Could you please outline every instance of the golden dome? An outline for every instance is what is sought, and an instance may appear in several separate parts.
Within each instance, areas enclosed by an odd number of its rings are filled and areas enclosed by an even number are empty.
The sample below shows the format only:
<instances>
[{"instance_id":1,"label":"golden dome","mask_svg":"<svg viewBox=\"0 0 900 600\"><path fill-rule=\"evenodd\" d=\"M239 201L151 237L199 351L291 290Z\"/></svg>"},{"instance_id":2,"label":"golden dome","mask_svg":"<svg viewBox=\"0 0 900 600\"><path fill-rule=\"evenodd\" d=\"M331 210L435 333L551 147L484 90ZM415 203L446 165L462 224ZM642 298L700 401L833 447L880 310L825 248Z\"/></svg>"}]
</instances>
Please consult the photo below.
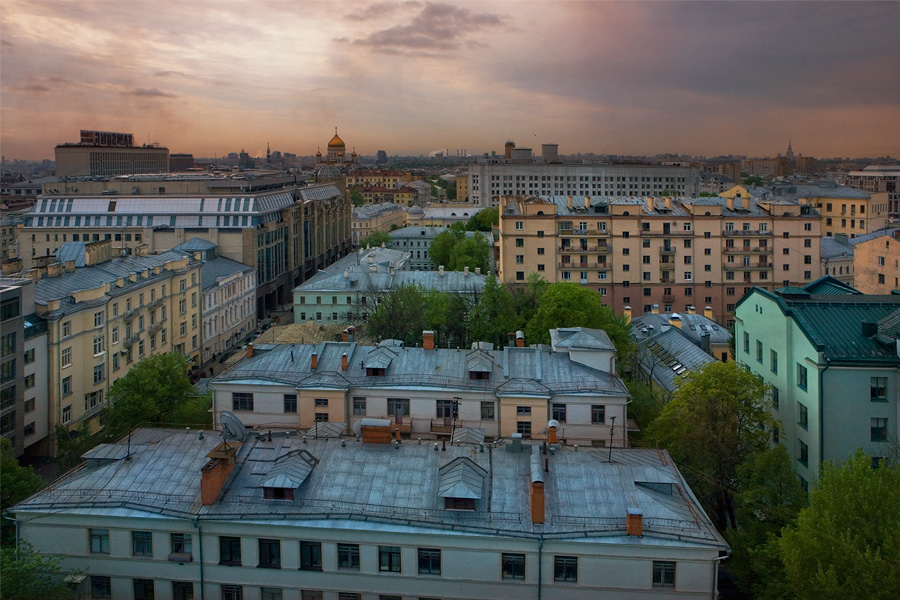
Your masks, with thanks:
<instances>
[{"instance_id":1,"label":"golden dome","mask_svg":"<svg viewBox=\"0 0 900 600\"><path fill-rule=\"evenodd\" d=\"M335 134L333 138L329 141L328 146L330 148L337 148L335 147L345 148L345 144L342 140L337 133L337 129L335 126Z\"/></svg>"}]
</instances>

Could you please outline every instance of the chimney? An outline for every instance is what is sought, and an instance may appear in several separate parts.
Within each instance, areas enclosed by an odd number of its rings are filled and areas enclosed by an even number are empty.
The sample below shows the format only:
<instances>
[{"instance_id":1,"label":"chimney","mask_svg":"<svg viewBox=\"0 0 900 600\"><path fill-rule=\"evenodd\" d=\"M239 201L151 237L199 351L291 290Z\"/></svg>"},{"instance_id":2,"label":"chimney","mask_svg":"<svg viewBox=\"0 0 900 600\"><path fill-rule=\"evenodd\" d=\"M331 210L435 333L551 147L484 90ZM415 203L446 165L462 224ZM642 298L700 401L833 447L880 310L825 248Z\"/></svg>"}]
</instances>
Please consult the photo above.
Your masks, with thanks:
<instances>
[{"instance_id":1,"label":"chimney","mask_svg":"<svg viewBox=\"0 0 900 600\"><path fill-rule=\"evenodd\" d=\"M344 342L348 342L349 340L349 333L347 329L344 329L341 335L341 341Z\"/></svg>"},{"instance_id":2,"label":"chimney","mask_svg":"<svg viewBox=\"0 0 900 600\"><path fill-rule=\"evenodd\" d=\"M201 501L203 505L208 506L213 505L234 467L236 454L242 443L232 440L222 442L206 456L210 459L201 469Z\"/></svg>"},{"instance_id":3,"label":"chimney","mask_svg":"<svg viewBox=\"0 0 900 600\"><path fill-rule=\"evenodd\" d=\"M193 254L194 259L200 261L198 260L202 260L202 253L199 251L195 251Z\"/></svg>"},{"instance_id":4,"label":"chimney","mask_svg":"<svg viewBox=\"0 0 900 600\"><path fill-rule=\"evenodd\" d=\"M120 278L117 278L115 283L117 288L121 288L124 287L124 282L125 282L124 278Z\"/></svg>"},{"instance_id":5,"label":"chimney","mask_svg":"<svg viewBox=\"0 0 900 600\"><path fill-rule=\"evenodd\" d=\"M515 344L515 333L513 332L508 332L507 337L508 337L508 341L507 346L512 348Z\"/></svg>"},{"instance_id":6,"label":"chimney","mask_svg":"<svg viewBox=\"0 0 900 600\"><path fill-rule=\"evenodd\" d=\"M700 337L700 346L703 351L708 354L711 354L710 349L710 336L709 332L703 332Z\"/></svg>"},{"instance_id":7,"label":"chimney","mask_svg":"<svg viewBox=\"0 0 900 600\"><path fill-rule=\"evenodd\" d=\"M444 275L444 267L445 266L441 265L439 267L439 276L443 277Z\"/></svg>"},{"instance_id":8,"label":"chimney","mask_svg":"<svg viewBox=\"0 0 900 600\"><path fill-rule=\"evenodd\" d=\"M573 210L573 198L572 196L568 196L567 200L567 204L568 208L570 211Z\"/></svg>"},{"instance_id":9,"label":"chimney","mask_svg":"<svg viewBox=\"0 0 900 600\"><path fill-rule=\"evenodd\" d=\"M75 272L76 268L76 265L74 260L69 260L71 261L66 261L64 264L64 269L66 273L70 273Z\"/></svg>"},{"instance_id":10,"label":"chimney","mask_svg":"<svg viewBox=\"0 0 900 600\"><path fill-rule=\"evenodd\" d=\"M392 264L390 267L390 276L392 276L392 278L395 274L395 268Z\"/></svg>"},{"instance_id":11,"label":"chimney","mask_svg":"<svg viewBox=\"0 0 900 600\"><path fill-rule=\"evenodd\" d=\"M735 202L733 197L726 197L726 206L728 210L734 211L735 206Z\"/></svg>"},{"instance_id":12,"label":"chimney","mask_svg":"<svg viewBox=\"0 0 900 600\"><path fill-rule=\"evenodd\" d=\"M469 274L469 267L467 266L465 267L464 268L464 276L468 276Z\"/></svg>"},{"instance_id":13,"label":"chimney","mask_svg":"<svg viewBox=\"0 0 900 600\"><path fill-rule=\"evenodd\" d=\"M669 318L669 324L677 328L682 329L682 320L681 316L677 313L673 313Z\"/></svg>"},{"instance_id":14,"label":"chimney","mask_svg":"<svg viewBox=\"0 0 900 600\"><path fill-rule=\"evenodd\" d=\"M349 269L345 269L343 273L344 279L349 278Z\"/></svg>"},{"instance_id":15,"label":"chimney","mask_svg":"<svg viewBox=\"0 0 900 600\"><path fill-rule=\"evenodd\" d=\"M665 205L667 210L672 210L672 198L668 196L664 198Z\"/></svg>"},{"instance_id":16,"label":"chimney","mask_svg":"<svg viewBox=\"0 0 900 600\"><path fill-rule=\"evenodd\" d=\"M548 443L552 445L558 444L558 438L557 431L558 421L552 419L548 425Z\"/></svg>"},{"instance_id":17,"label":"chimney","mask_svg":"<svg viewBox=\"0 0 900 600\"><path fill-rule=\"evenodd\" d=\"M347 371L349 365L348 356L346 352L342 354L341 362L341 366L343 371Z\"/></svg>"},{"instance_id":18,"label":"chimney","mask_svg":"<svg viewBox=\"0 0 900 600\"><path fill-rule=\"evenodd\" d=\"M47 277L52 278L57 277L61 275L63 271L63 265L60 263L53 263L47 266Z\"/></svg>"},{"instance_id":19,"label":"chimney","mask_svg":"<svg viewBox=\"0 0 900 600\"><path fill-rule=\"evenodd\" d=\"M694 306L689 304L686 308L686 310L687 314L692 315L696 314L696 310Z\"/></svg>"},{"instance_id":20,"label":"chimney","mask_svg":"<svg viewBox=\"0 0 900 600\"><path fill-rule=\"evenodd\" d=\"M659 314L659 305L656 303L655 303L651 305L651 314Z\"/></svg>"},{"instance_id":21,"label":"chimney","mask_svg":"<svg viewBox=\"0 0 900 600\"><path fill-rule=\"evenodd\" d=\"M525 347L525 336L523 331L519 330L515 332L515 343L516 347L521 347L519 348Z\"/></svg>"},{"instance_id":22,"label":"chimney","mask_svg":"<svg viewBox=\"0 0 900 600\"><path fill-rule=\"evenodd\" d=\"M347 329L348 337L348 341L352 343L354 341L355 327L350 325Z\"/></svg>"},{"instance_id":23,"label":"chimney","mask_svg":"<svg viewBox=\"0 0 900 600\"><path fill-rule=\"evenodd\" d=\"M478 275L481 275L481 269L480 267L476 267L475 269L475 273Z\"/></svg>"},{"instance_id":24,"label":"chimney","mask_svg":"<svg viewBox=\"0 0 900 600\"><path fill-rule=\"evenodd\" d=\"M704 308L704 317L711 320L714 320L714 314L712 309L709 305Z\"/></svg>"},{"instance_id":25,"label":"chimney","mask_svg":"<svg viewBox=\"0 0 900 600\"><path fill-rule=\"evenodd\" d=\"M531 463L531 487L530 492L532 523L537 524L543 524L545 521L545 512L544 479L541 462L540 447L539 445L532 446Z\"/></svg>"},{"instance_id":26,"label":"chimney","mask_svg":"<svg viewBox=\"0 0 900 600\"><path fill-rule=\"evenodd\" d=\"M316 370L317 369L318 361L318 357L316 352L313 352L311 358L311 362L310 366L312 370Z\"/></svg>"},{"instance_id":27,"label":"chimney","mask_svg":"<svg viewBox=\"0 0 900 600\"><path fill-rule=\"evenodd\" d=\"M626 531L627 535L642 536L642 510L635 508L627 508L626 525Z\"/></svg>"},{"instance_id":28,"label":"chimney","mask_svg":"<svg viewBox=\"0 0 900 600\"><path fill-rule=\"evenodd\" d=\"M650 212L654 211L655 204L654 202L654 198L652 197L647 197L647 201L648 209Z\"/></svg>"},{"instance_id":29,"label":"chimney","mask_svg":"<svg viewBox=\"0 0 900 600\"><path fill-rule=\"evenodd\" d=\"M625 306L623 312L623 316L625 317L627 325L628 324L630 324L632 319L632 310L630 306Z\"/></svg>"},{"instance_id":30,"label":"chimney","mask_svg":"<svg viewBox=\"0 0 900 600\"><path fill-rule=\"evenodd\" d=\"M246 358L252 358L254 355L254 347L252 342L249 342L247 346Z\"/></svg>"},{"instance_id":31,"label":"chimney","mask_svg":"<svg viewBox=\"0 0 900 600\"><path fill-rule=\"evenodd\" d=\"M432 350L435 348L434 343L434 332L430 330L423 330L423 348L427 350Z\"/></svg>"}]
</instances>

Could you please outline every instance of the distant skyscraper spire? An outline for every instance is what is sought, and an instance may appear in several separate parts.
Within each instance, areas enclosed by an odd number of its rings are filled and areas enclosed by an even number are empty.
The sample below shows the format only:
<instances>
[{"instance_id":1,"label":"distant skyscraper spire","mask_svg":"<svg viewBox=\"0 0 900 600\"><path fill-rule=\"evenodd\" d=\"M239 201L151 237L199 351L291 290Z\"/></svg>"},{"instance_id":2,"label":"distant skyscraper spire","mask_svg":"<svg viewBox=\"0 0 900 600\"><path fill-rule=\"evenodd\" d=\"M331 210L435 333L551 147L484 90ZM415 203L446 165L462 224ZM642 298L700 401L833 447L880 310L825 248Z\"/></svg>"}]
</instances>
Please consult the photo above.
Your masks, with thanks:
<instances>
[{"instance_id":1,"label":"distant skyscraper spire","mask_svg":"<svg viewBox=\"0 0 900 600\"><path fill-rule=\"evenodd\" d=\"M785 155L787 159L792 161L794 158L794 153L792 149L792 146L790 138L789 140L789 144Z\"/></svg>"}]
</instances>

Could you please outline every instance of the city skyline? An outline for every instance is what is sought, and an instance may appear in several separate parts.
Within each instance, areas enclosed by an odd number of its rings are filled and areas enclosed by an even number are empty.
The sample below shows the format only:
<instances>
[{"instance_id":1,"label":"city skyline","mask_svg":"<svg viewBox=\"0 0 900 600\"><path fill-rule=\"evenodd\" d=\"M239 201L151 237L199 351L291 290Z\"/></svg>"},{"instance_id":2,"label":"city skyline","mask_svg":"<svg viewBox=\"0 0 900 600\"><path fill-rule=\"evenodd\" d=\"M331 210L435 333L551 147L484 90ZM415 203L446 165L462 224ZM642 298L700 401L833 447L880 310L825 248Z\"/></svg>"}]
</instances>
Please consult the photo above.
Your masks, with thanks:
<instances>
[{"instance_id":1,"label":"city skyline","mask_svg":"<svg viewBox=\"0 0 900 600\"><path fill-rule=\"evenodd\" d=\"M0 142L7 157L34 160L52 157L55 144L78 141L78 129L133 132L137 143L158 142L172 151L217 157L242 148L252 155L265 155L266 147L308 156L325 147L336 125L350 152L413 155L463 148L473 155L500 149L507 138L539 153L541 143L558 143L560 153L777 155L792 140L794 151L811 157L900 155L900 83L892 74L900 71L900 6L895 2L774 3L636 2L552 2L210 3L8 2L1 11Z\"/></svg>"}]
</instances>

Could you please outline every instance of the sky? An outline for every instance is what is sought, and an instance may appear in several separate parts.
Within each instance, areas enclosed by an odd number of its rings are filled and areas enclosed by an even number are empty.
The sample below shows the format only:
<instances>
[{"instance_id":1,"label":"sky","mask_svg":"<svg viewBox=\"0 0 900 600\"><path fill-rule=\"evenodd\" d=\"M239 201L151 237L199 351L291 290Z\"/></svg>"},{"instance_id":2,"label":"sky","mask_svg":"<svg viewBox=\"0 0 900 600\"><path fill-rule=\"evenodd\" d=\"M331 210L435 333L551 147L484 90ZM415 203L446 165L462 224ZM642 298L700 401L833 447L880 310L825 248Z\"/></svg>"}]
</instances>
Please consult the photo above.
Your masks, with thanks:
<instances>
[{"instance_id":1,"label":"sky","mask_svg":"<svg viewBox=\"0 0 900 600\"><path fill-rule=\"evenodd\" d=\"M52 159L55 144L79 141L79 129L134 133L137 143L156 142L172 151L212 157L244 149L252 155L265 155L266 148L305 155L325 150L336 126L350 152L419 155L443 149L478 154L501 149L508 138L539 153L542 143L559 143L559 153L728 155L775 156L792 143L794 152L815 158L900 155L900 1L866 2L433 1L367 2L160 0L4 0L0 5L0 147L6 159Z\"/></svg>"}]
</instances>

